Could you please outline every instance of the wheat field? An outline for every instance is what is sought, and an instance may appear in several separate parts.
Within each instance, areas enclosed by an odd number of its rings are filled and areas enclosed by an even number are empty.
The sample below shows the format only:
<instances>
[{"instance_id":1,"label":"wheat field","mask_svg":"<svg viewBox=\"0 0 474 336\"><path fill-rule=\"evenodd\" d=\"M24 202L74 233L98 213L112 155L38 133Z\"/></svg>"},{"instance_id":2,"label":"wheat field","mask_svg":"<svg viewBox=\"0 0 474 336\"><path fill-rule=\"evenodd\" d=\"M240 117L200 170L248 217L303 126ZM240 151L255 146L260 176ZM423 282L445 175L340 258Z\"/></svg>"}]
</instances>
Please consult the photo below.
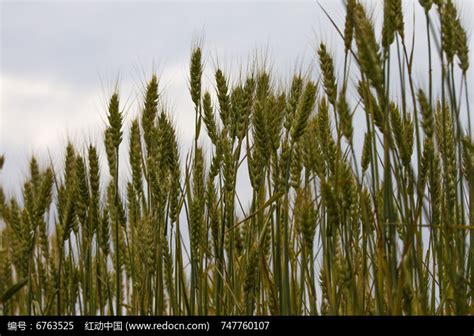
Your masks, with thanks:
<instances>
[{"instance_id":1,"label":"wheat field","mask_svg":"<svg viewBox=\"0 0 474 336\"><path fill-rule=\"evenodd\" d=\"M406 34L402 0L385 0L380 28L363 2L347 0L344 26L334 25L345 53L333 55L324 43L319 44L314 56L319 67L314 73L295 72L287 84L258 62L234 82L218 67L209 85L204 85L203 47L195 45L189 59L189 96L195 107L194 140L184 152L179 143L173 119L161 96L159 76L152 73L143 93L140 114L127 128L119 89L110 96L107 114L107 126L103 133L104 154L92 144L82 147L67 143L63 167L41 167L33 156L29 163L29 177L23 182L22 197L8 199L0 188L0 313L4 315L466 315L474 313L474 199L474 153L469 104L469 42L456 5L452 0L412 1L424 9L427 30L414 33L427 36L428 45L414 44L414 37ZM418 47L429 51L421 69L414 67ZM250 204L242 204L237 185L248 184ZM122 147L127 148L126 166L120 156ZM121 171L130 171L127 182L120 178ZM336 69L335 59L343 61L343 69ZM101 174L101 165L106 165L108 175ZM354 141L358 133L364 141ZM209 86L216 92L202 89Z\"/></svg>"}]
</instances>

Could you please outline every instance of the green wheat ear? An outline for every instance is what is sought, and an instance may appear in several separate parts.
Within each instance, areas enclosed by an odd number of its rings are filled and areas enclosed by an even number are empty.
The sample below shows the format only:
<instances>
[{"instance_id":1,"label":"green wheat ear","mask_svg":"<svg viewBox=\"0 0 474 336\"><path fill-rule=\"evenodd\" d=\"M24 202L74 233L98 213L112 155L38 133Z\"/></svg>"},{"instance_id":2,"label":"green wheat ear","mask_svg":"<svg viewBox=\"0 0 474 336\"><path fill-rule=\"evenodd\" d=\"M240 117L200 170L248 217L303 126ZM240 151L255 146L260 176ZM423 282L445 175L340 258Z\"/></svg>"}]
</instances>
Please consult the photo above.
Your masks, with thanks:
<instances>
[{"instance_id":1,"label":"green wheat ear","mask_svg":"<svg viewBox=\"0 0 474 336\"><path fill-rule=\"evenodd\" d=\"M316 99L316 83L308 82L302 95L297 109L294 123L291 132L292 139L296 142L303 134L305 130L308 118L312 111L313 111Z\"/></svg>"},{"instance_id":2,"label":"green wheat ear","mask_svg":"<svg viewBox=\"0 0 474 336\"><path fill-rule=\"evenodd\" d=\"M141 125L143 129L144 139L146 149L149 154L153 153L153 145L154 131L158 110L159 95L158 90L158 80L156 75L153 75L151 79L148 83L146 88L145 93L143 108L141 118Z\"/></svg>"},{"instance_id":3,"label":"green wheat ear","mask_svg":"<svg viewBox=\"0 0 474 336\"><path fill-rule=\"evenodd\" d=\"M205 92L203 99L203 107L204 113L203 117L204 121L209 137L214 145L217 145L218 139L218 134L216 122L214 115L214 112L209 92Z\"/></svg>"},{"instance_id":4,"label":"green wheat ear","mask_svg":"<svg viewBox=\"0 0 474 336\"><path fill-rule=\"evenodd\" d=\"M111 97L109 103L108 112L109 112L108 116L109 128L110 136L112 144L117 149L122 141L122 127L123 119L122 114L119 109L119 98L118 93L114 93Z\"/></svg>"},{"instance_id":5,"label":"green wheat ear","mask_svg":"<svg viewBox=\"0 0 474 336\"><path fill-rule=\"evenodd\" d=\"M321 42L318 52L319 57L320 61L320 66L322 71L323 77L323 82L326 94L327 94L329 102L334 106L336 105L337 91L337 86L334 72L334 68L333 61L331 57L326 50L326 46Z\"/></svg>"},{"instance_id":6,"label":"green wheat ear","mask_svg":"<svg viewBox=\"0 0 474 336\"><path fill-rule=\"evenodd\" d=\"M202 48L198 47L193 50L191 57L190 76L190 90L192 99L196 107L200 104L201 94L201 89L202 65L202 60L201 49Z\"/></svg>"}]
</instances>

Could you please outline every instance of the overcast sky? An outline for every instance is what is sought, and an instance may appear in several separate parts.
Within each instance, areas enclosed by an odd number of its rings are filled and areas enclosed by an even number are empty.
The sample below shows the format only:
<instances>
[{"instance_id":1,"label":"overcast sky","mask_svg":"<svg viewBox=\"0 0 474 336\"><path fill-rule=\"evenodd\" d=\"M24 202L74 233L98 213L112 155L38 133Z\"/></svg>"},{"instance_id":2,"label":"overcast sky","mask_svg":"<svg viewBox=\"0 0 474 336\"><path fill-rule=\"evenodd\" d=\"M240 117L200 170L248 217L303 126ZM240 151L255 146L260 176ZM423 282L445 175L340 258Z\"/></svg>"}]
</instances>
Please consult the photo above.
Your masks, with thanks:
<instances>
[{"instance_id":1,"label":"overcast sky","mask_svg":"<svg viewBox=\"0 0 474 336\"><path fill-rule=\"evenodd\" d=\"M156 71L164 97L172 113L183 148L189 149L193 132L194 113L187 89L189 56L193 42L202 38L207 70L206 76L210 77L217 64L235 74L257 51L260 55L266 51L272 68L280 74L283 80L288 79L294 69L301 66L305 69L315 62L315 49L321 40L325 41L333 52L340 43L334 29L315 1L292 2L182 2L178 3L150 2L131 3L123 2L59 2L41 3L13 1L0 3L0 153L6 154L4 170L0 175L0 182L8 190L15 189L26 174L28 161L33 153L44 163L51 157L55 165L60 163L66 142L70 139L78 145L90 141L98 146L102 141L100 136L105 124L107 99L118 77L122 100L125 105L128 120L137 115L139 108L139 98L145 81ZM320 1L337 22L342 23L344 15L342 1ZM470 36L472 29L470 22L474 7L472 3L465 1L460 4ZM405 11L409 11L419 1L404 1ZM212 82L207 78L203 87L212 89ZM425 49L421 35L419 49L422 54Z\"/></svg>"}]
</instances>

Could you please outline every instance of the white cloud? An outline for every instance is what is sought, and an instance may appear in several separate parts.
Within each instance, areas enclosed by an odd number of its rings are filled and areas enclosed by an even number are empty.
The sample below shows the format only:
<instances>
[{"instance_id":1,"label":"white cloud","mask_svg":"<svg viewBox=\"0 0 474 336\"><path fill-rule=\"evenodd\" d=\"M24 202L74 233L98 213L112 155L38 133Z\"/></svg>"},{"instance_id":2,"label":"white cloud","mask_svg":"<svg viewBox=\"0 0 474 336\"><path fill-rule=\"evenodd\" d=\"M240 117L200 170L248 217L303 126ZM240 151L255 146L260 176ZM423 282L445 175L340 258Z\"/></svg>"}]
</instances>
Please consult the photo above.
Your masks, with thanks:
<instances>
[{"instance_id":1,"label":"white cloud","mask_svg":"<svg viewBox=\"0 0 474 336\"><path fill-rule=\"evenodd\" d=\"M47 148L54 148L57 144L58 138L77 135L77 131L83 132L93 125L100 125L101 119L98 109L98 94L84 90L80 91L73 87L68 86L67 83L55 82L33 78L27 78L8 75L1 75L2 87L1 101L2 119L2 143L13 145L26 145L31 150L35 151Z\"/></svg>"},{"instance_id":2,"label":"white cloud","mask_svg":"<svg viewBox=\"0 0 474 336\"><path fill-rule=\"evenodd\" d=\"M46 164L50 158L57 164L68 139L77 142L88 138L97 139L104 113L99 112L97 94L86 90L81 91L65 83L1 74L1 95L0 106L1 114L0 137L0 152L5 155L5 166L1 175L2 183L6 189L18 191L18 183L25 176L27 163L31 155L35 155L42 164Z\"/></svg>"}]
</instances>

